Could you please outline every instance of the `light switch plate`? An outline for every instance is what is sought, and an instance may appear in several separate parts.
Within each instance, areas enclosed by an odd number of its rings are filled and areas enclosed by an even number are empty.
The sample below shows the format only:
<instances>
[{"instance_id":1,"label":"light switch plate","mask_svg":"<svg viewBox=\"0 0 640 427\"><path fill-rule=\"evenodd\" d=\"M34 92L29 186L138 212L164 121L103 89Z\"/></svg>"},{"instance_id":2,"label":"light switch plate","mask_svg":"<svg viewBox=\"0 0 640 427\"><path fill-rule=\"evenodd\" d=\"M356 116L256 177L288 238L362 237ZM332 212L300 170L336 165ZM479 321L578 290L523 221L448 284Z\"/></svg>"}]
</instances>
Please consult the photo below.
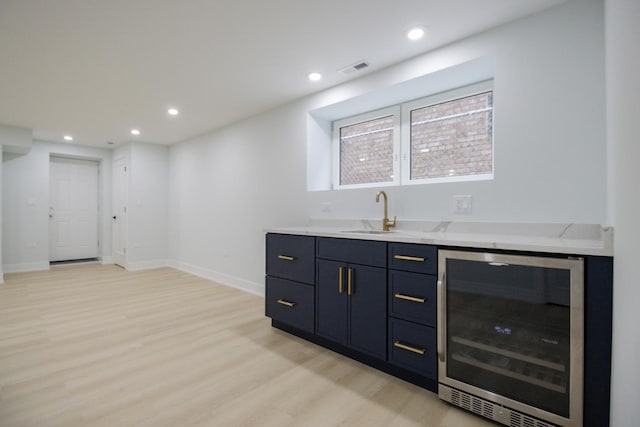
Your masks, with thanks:
<instances>
[{"instance_id":1,"label":"light switch plate","mask_svg":"<svg viewBox=\"0 0 640 427\"><path fill-rule=\"evenodd\" d=\"M453 214L471 214L472 210L472 195L453 195Z\"/></svg>"}]
</instances>

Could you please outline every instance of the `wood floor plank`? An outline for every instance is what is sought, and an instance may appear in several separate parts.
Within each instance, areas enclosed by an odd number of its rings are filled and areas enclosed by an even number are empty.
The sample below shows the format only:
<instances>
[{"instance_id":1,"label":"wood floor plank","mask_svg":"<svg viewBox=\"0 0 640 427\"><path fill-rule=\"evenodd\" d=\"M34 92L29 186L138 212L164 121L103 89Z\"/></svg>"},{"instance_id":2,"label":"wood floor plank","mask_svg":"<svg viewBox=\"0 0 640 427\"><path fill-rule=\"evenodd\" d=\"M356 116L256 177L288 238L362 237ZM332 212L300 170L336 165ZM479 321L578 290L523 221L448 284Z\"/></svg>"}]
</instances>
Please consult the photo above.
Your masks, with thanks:
<instances>
[{"instance_id":1,"label":"wood floor plank","mask_svg":"<svg viewBox=\"0 0 640 427\"><path fill-rule=\"evenodd\" d=\"M264 314L264 299L169 268L132 272L114 266L86 264L54 267L49 271L7 274L0 288L0 426L292 426L355 426L434 427L457 426L481 427L493 424L443 403L434 394L273 328Z\"/></svg>"}]
</instances>

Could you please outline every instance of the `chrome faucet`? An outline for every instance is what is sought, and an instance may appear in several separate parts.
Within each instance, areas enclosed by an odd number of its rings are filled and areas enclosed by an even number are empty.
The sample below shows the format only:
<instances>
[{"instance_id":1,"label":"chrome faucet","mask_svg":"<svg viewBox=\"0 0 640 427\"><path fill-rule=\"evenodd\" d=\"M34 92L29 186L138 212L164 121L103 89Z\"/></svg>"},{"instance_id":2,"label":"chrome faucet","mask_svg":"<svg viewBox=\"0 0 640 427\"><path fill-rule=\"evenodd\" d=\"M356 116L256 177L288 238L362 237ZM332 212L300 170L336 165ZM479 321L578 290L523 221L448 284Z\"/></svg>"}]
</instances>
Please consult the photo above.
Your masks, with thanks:
<instances>
[{"instance_id":1,"label":"chrome faucet","mask_svg":"<svg viewBox=\"0 0 640 427\"><path fill-rule=\"evenodd\" d=\"M383 225L383 231L389 231L390 227L395 227L396 223L396 217L395 215L393 220L389 220L388 216L388 212L387 195L384 191L379 191L376 196L376 203L378 203L381 195L384 197L384 217L382 221Z\"/></svg>"}]
</instances>

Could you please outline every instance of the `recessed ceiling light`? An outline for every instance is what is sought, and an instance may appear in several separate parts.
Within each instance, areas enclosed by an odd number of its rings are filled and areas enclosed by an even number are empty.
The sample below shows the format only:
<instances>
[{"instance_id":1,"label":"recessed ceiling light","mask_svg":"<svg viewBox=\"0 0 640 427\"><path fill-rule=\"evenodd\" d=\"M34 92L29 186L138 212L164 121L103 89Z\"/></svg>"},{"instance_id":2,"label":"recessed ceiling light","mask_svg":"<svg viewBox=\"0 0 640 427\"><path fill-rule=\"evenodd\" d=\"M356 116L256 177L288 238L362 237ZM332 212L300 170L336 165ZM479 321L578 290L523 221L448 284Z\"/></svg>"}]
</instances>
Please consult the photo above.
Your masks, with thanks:
<instances>
[{"instance_id":1,"label":"recessed ceiling light","mask_svg":"<svg viewBox=\"0 0 640 427\"><path fill-rule=\"evenodd\" d=\"M168 108L168 114L174 116L178 115L179 113L179 111L178 110L174 108L170 108L169 110Z\"/></svg>"},{"instance_id":2,"label":"recessed ceiling light","mask_svg":"<svg viewBox=\"0 0 640 427\"><path fill-rule=\"evenodd\" d=\"M309 74L308 73L308 77L310 81L319 81L322 77L321 73L313 72Z\"/></svg>"},{"instance_id":3,"label":"recessed ceiling light","mask_svg":"<svg viewBox=\"0 0 640 427\"><path fill-rule=\"evenodd\" d=\"M424 35L425 31L422 27L417 27L410 29L407 33L407 38L411 40L417 40L421 39Z\"/></svg>"},{"instance_id":4,"label":"recessed ceiling light","mask_svg":"<svg viewBox=\"0 0 640 427\"><path fill-rule=\"evenodd\" d=\"M131 134L136 135L140 135L140 130L136 129L133 129L129 132L131 132Z\"/></svg>"},{"instance_id":5,"label":"recessed ceiling light","mask_svg":"<svg viewBox=\"0 0 640 427\"><path fill-rule=\"evenodd\" d=\"M68 141L72 141L73 139L73 137L69 135L66 135L62 138L64 138L64 140Z\"/></svg>"}]
</instances>

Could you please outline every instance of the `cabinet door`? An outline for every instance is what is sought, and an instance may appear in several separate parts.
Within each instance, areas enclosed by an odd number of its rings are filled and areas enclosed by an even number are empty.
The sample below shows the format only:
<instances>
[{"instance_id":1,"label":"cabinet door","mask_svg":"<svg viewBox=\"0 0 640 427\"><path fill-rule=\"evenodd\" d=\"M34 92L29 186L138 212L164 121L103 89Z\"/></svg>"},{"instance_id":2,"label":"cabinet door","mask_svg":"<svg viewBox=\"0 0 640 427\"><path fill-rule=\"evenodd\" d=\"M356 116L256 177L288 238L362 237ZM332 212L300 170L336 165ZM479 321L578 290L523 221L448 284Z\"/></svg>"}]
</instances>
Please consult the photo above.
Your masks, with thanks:
<instances>
[{"instance_id":1,"label":"cabinet door","mask_svg":"<svg viewBox=\"0 0 640 427\"><path fill-rule=\"evenodd\" d=\"M399 270L428 274L437 274L438 253L436 246L418 244L396 243L389 243L388 249L389 257L389 268Z\"/></svg>"},{"instance_id":2,"label":"cabinet door","mask_svg":"<svg viewBox=\"0 0 640 427\"><path fill-rule=\"evenodd\" d=\"M385 268L372 267L349 264L347 268L347 292L349 299L349 321L350 326L349 345L353 348L384 360L386 356L387 307L386 272ZM351 284L349 287L349 274L351 278Z\"/></svg>"},{"instance_id":3,"label":"cabinet door","mask_svg":"<svg viewBox=\"0 0 640 427\"><path fill-rule=\"evenodd\" d=\"M437 306L436 299L436 276L407 272L391 270L389 273L389 314L392 316L435 327Z\"/></svg>"},{"instance_id":4,"label":"cabinet door","mask_svg":"<svg viewBox=\"0 0 640 427\"><path fill-rule=\"evenodd\" d=\"M347 345L347 316L348 308L347 285L345 279L347 267L346 264L334 261L322 260L317 260L316 307L317 318L316 327L317 334L325 337L342 344Z\"/></svg>"},{"instance_id":5,"label":"cabinet door","mask_svg":"<svg viewBox=\"0 0 640 427\"><path fill-rule=\"evenodd\" d=\"M386 267L387 263L387 242L336 238L318 237L316 243L317 248L316 253L318 258L333 260L348 263L352 263L360 265L366 265L380 267Z\"/></svg>"},{"instance_id":6,"label":"cabinet door","mask_svg":"<svg viewBox=\"0 0 640 427\"><path fill-rule=\"evenodd\" d=\"M270 233L266 235L266 271L267 275L273 276L305 283L313 285L315 276L314 266L315 264L315 238L308 236L287 235L275 234Z\"/></svg>"},{"instance_id":7,"label":"cabinet door","mask_svg":"<svg viewBox=\"0 0 640 427\"><path fill-rule=\"evenodd\" d=\"M437 356L436 333L435 328L414 323L398 319L390 318L389 327L390 340L389 341L389 361L394 364L401 367L418 373L422 375L433 379L437 379Z\"/></svg>"},{"instance_id":8,"label":"cabinet door","mask_svg":"<svg viewBox=\"0 0 640 427\"><path fill-rule=\"evenodd\" d=\"M265 297L266 305L266 315L276 321L288 324L296 328L314 333L314 292L315 290L313 286L274 277L266 276L266 293Z\"/></svg>"}]
</instances>

